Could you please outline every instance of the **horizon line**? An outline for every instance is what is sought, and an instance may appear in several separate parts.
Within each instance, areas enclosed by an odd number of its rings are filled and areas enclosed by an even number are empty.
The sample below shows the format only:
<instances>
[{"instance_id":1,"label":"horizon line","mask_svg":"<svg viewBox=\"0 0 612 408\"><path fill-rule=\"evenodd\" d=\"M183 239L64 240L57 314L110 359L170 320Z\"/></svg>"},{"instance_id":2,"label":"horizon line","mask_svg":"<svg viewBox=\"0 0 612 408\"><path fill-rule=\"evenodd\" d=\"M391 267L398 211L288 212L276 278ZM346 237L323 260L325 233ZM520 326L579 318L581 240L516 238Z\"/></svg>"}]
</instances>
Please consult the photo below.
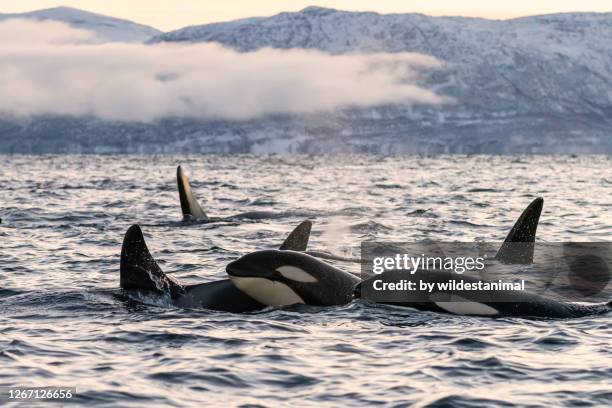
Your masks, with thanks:
<instances>
[{"instance_id":1,"label":"horizon line","mask_svg":"<svg viewBox=\"0 0 612 408\"><path fill-rule=\"evenodd\" d=\"M305 7L299 10L291 11L280 11L273 14L263 15L256 15L223 20L183 25L173 29L165 30L159 28L151 24L145 23L129 18L76 7L66 6L61 6L40 8L17 12L6 12L0 11L0 16L5 15L17 15L38 12L48 10L68 9L87 13L131 22L137 24L153 28L163 33L167 33L189 27L216 24L220 24L252 19L264 19L287 13L294 14L300 13L308 9L319 9L350 13L370 13L383 16L388 15L421 15L433 18L457 18L476 19L492 21L507 21L525 18L557 15L578 14L612 14L612 11L565 11L535 14L518 14L514 16L494 18L475 15L459 14L432 14L421 12L381 12L374 10L353 10L341 9L330 7L325 7L313 5Z\"/></svg>"}]
</instances>

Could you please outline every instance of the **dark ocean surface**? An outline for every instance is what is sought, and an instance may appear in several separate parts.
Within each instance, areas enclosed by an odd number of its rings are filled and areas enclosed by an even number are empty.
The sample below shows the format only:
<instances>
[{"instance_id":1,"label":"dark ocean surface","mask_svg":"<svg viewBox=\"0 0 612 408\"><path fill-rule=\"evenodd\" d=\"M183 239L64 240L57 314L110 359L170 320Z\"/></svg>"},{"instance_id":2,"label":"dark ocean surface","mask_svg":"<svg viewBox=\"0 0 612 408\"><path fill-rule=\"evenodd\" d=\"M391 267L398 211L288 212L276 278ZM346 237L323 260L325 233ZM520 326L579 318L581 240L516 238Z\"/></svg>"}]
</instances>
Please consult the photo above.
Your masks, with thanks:
<instances>
[{"instance_id":1,"label":"dark ocean surface","mask_svg":"<svg viewBox=\"0 0 612 408\"><path fill-rule=\"evenodd\" d=\"M146 305L127 301L119 289L119 258L123 234L132 223L141 224L150 249L164 270L187 284L225 278L225 264L252 250L278 247L289 231L305 218L314 222L310 248L356 257L362 240L411 241L425 238L446 241L502 240L524 207L538 195L546 199L537 237L544 241L612 241L612 156L555 157L443 156L434 158L358 156L311 157L271 156L0 156L0 386L76 386L76 403L97 406L235 406L302 407L382 405L387 406L476 407L499 406L610 406L612 402L612 314L568 320L493 319L445 315L355 302L345 306L325 308L300 307L243 314L177 309L162 299L149 298ZM265 220L203 224L182 222L175 179L176 165L182 164L190 177L195 195L209 215L222 216L248 211L276 211L280 216ZM358 265L335 263L357 273Z\"/></svg>"}]
</instances>

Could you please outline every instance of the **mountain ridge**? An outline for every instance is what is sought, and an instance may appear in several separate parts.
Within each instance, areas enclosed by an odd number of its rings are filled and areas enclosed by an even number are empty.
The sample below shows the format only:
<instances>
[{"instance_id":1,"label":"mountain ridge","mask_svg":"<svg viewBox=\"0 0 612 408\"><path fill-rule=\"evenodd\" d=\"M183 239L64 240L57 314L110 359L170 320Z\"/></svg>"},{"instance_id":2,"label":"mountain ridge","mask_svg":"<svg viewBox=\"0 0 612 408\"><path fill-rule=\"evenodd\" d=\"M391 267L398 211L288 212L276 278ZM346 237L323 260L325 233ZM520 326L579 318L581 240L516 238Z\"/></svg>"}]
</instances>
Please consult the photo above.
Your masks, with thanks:
<instances>
[{"instance_id":1,"label":"mountain ridge","mask_svg":"<svg viewBox=\"0 0 612 408\"><path fill-rule=\"evenodd\" d=\"M268 47L281 49L306 48L333 54L382 52L415 52L434 56L446 64L443 68L431 70L418 84L456 99L457 104L440 107L389 105L360 109L347 109L314 115L267 117L247 122L211 121L182 118L170 118L152 123L106 122L90 118L36 118L0 127L0 152L52 152L54 144L42 139L49 135L64 135L62 152L214 152L219 153L282 152L483 153L612 153L612 44L612 13L560 13L501 20L464 17L432 17L421 14L380 14L373 12L351 12L318 7L309 7L301 11L188 27L151 37L148 42L215 42L242 52ZM34 134L40 142L19 146L28 134ZM107 139L88 136L90 132L104 134ZM123 140L113 134L127 135Z\"/></svg>"},{"instance_id":2,"label":"mountain ridge","mask_svg":"<svg viewBox=\"0 0 612 408\"><path fill-rule=\"evenodd\" d=\"M154 36L161 34L162 32L152 27L124 19L108 16L101 14L70 7L61 6L20 13L12 13L0 14L0 20L15 19L20 18L25 19L48 20L63 22L75 28L85 29L94 32L101 40L110 41L143 42Z\"/></svg>"}]
</instances>

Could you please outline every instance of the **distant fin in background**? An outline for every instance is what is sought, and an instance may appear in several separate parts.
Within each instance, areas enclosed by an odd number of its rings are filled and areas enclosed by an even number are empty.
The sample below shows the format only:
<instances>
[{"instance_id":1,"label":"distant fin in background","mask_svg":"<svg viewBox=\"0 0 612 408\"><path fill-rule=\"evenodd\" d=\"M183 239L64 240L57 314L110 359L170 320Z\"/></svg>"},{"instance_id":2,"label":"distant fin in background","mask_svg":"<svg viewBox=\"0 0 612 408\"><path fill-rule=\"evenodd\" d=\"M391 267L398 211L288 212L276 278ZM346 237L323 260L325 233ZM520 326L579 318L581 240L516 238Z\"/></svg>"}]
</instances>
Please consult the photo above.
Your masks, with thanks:
<instances>
[{"instance_id":1,"label":"distant fin in background","mask_svg":"<svg viewBox=\"0 0 612 408\"><path fill-rule=\"evenodd\" d=\"M292 231L279 248L281 250L306 251L310 235L312 224L310 221L306 220L301 223Z\"/></svg>"},{"instance_id":2,"label":"distant fin in background","mask_svg":"<svg viewBox=\"0 0 612 408\"><path fill-rule=\"evenodd\" d=\"M509 233L495 257L498 260L503 263L524 264L528 264L533 263L534 245L539 220L543 207L544 199L540 197L532 201L529 205L523 212Z\"/></svg>"},{"instance_id":3,"label":"distant fin in background","mask_svg":"<svg viewBox=\"0 0 612 408\"><path fill-rule=\"evenodd\" d=\"M177 168L177 182L181 206L184 219L189 219L204 220L208 219L207 215L202 209L193 195L191 189L190 183L180 164Z\"/></svg>"},{"instance_id":4,"label":"distant fin in background","mask_svg":"<svg viewBox=\"0 0 612 408\"><path fill-rule=\"evenodd\" d=\"M149 291L161 294L169 294L173 300L185 292L184 288L175 280L164 273L149 252L140 227L137 225L132 225L128 230L125 235L122 247L120 266L120 285L122 289Z\"/></svg>"}]
</instances>

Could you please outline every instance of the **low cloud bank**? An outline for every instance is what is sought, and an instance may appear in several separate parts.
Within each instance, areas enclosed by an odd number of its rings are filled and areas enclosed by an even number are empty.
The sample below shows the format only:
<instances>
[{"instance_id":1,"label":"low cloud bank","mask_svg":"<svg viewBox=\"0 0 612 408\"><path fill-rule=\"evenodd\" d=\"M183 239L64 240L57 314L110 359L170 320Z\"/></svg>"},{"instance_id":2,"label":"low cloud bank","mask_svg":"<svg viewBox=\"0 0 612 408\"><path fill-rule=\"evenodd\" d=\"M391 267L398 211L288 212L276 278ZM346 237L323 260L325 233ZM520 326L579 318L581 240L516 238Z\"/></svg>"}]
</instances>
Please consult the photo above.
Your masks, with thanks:
<instances>
[{"instance_id":1,"label":"low cloud bank","mask_svg":"<svg viewBox=\"0 0 612 408\"><path fill-rule=\"evenodd\" d=\"M158 44L154 45L111 43L99 43L93 34L58 22L23 20L0 21L0 114L15 116L29 116L47 114L82 116L89 115L111 120L150 121L164 117L184 117L244 120L271 114L285 114L323 112L351 106L364 107L392 103L439 105L450 101L446 98L415 84L424 72L442 65L434 57L410 53L353 55L330 55L315 51L265 49L247 53L239 53L215 44Z\"/></svg>"}]
</instances>

